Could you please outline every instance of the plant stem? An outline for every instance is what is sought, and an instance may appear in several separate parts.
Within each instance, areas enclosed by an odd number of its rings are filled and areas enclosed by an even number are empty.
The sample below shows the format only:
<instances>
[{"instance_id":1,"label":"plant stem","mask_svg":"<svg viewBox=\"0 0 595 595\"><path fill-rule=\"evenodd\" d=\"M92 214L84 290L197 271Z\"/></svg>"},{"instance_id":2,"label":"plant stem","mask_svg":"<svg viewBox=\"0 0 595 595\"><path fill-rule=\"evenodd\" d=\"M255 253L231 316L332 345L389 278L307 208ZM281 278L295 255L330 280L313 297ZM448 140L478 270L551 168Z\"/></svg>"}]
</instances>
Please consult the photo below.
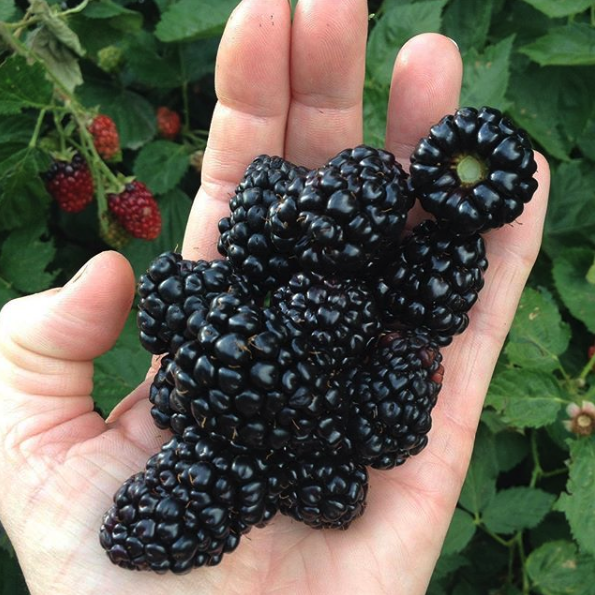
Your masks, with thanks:
<instances>
[{"instance_id":1,"label":"plant stem","mask_svg":"<svg viewBox=\"0 0 595 595\"><path fill-rule=\"evenodd\" d=\"M42 124L47 110L44 108L40 110L40 112L36 124L34 131L29 143L29 148L35 148L37 143Z\"/></svg>"},{"instance_id":2,"label":"plant stem","mask_svg":"<svg viewBox=\"0 0 595 595\"><path fill-rule=\"evenodd\" d=\"M541 466L540 461L537 443L537 433L534 431L532 431L531 436L531 448L532 458L534 463L534 467L531 478L529 486L532 488L534 488L537 482L543 475L543 470Z\"/></svg>"},{"instance_id":3,"label":"plant stem","mask_svg":"<svg viewBox=\"0 0 595 595\"><path fill-rule=\"evenodd\" d=\"M585 380L587 376L595 367L595 352L593 355L584 367L581 372L579 376L579 380Z\"/></svg>"}]
</instances>

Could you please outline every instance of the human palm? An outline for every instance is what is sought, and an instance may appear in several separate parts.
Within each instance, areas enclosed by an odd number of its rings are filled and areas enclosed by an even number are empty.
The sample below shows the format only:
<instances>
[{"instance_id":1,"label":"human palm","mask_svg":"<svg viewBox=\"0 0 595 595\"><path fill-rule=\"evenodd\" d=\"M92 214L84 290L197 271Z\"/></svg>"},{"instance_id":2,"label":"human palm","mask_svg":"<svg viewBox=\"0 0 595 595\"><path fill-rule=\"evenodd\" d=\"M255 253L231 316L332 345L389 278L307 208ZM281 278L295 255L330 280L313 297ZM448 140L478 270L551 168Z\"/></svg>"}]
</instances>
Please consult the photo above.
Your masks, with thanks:
<instances>
[{"instance_id":1,"label":"human palm","mask_svg":"<svg viewBox=\"0 0 595 595\"><path fill-rule=\"evenodd\" d=\"M138 471L168 437L154 426L149 415L148 379L117 406L106 422L92 410L92 360L109 349L118 336L133 300L134 280L129 264L115 252L98 255L68 286L11 302L0 314L0 393L3 403L0 424L0 478L5 492L0 500L0 515L18 554L32 594L156 593L205 593L280 594L384 593L414 595L425 593L464 479L485 392L524 284L539 247L549 182L547 163L538 155L539 189L518 223L487 235L489 267L484 290L472 312L470 328L444 351L445 381L434 413L428 448L401 467L390 471L371 471L367 511L347 531L313 530L279 514L266 529L254 529L218 567L200 569L183 576L128 572L111 564L97 542L101 517L122 481ZM248 163L260 153L280 155L299 165L318 166L342 149L362 142L362 103L367 21L366 0L300 0L292 24L287 0L244 0L230 19L218 54L216 82L218 97L202 174L202 184L191 214L184 243L186 258L216 258L216 222L227 213L227 201ZM446 37L426 33L407 42L396 61L388 110L386 148L405 164L414 145L440 117L457 109L462 63L456 46Z\"/></svg>"}]
</instances>

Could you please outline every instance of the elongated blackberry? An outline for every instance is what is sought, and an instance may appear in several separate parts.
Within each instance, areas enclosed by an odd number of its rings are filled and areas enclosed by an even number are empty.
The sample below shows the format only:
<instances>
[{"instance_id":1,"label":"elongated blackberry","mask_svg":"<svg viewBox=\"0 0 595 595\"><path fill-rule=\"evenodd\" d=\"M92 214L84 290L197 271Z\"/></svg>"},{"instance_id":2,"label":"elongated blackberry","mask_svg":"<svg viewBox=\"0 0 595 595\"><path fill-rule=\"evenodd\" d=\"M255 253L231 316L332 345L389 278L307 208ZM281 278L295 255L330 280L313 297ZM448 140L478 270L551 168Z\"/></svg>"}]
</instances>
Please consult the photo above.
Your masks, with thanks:
<instances>
[{"instance_id":1,"label":"elongated blackberry","mask_svg":"<svg viewBox=\"0 0 595 595\"><path fill-rule=\"evenodd\" d=\"M434 341L441 345L449 345L453 336L462 332L467 328L469 321L467 313L476 301L484 283L483 274L487 268L484 242L479 234L462 237L453 236L447 227L442 227L428 220L418 225L397 250L397 257L382 274L376 285L376 298L386 320L408 328L422 328L428 330Z\"/></svg>"},{"instance_id":2,"label":"elongated blackberry","mask_svg":"<svg viewBox=\"0 0 595 595\"><path fill-rule=\"evenodd\" d=\"M407 213L414 202L407 189L406 174L391 153L361 145L341 152L323 167L307 174L303 190L287 192L280 202L270 208L268 216L272 242L282 251L293 253L303 270L338 275L352 275L372 265L378 255L397 242L404 226Z\"/></svg>"},{"instance_id":3,"label":"elongated blackberry","mask_svg":"<svg viewBox=\"0 0 595 595\"><path fill-rule=\"evenodd\" d=\"M421 201L423 208L439 220L446 221L453 231L463 234L482 232L511 222L519 216L537 188L537 183L533 176L537 168L530 141L525 131L516 127L495 108L483 107L478 110L471 108L461 108L452 115L445 116L440 122L431 128L428 137L421 140L411 157L410 185Z\"/></svg>"},{"instance_id":4,"label":"elongated blackberry","mask_svg":"<svg viewBox=\"0 0 595 595\"><path fill-rule=\"evenodd\" d=\"M235 268L262 291L277 287L288 280L297 267L297 260L291 255L280 255L272 245L266 226L267 214L270 207L278 202L292 182L300 186L308 170L298 167L281 158L261 155L251 163L230 202L230 215L219 222L220 237L218 244L218 251L228 258Z\"/></svg>"},{"instance_id":5,"label":"elongated blackberry","mask_svg":"<svg viewBox=\"0 0 595 595\"><path fill-rule=\"evenodd\" d=\"M355 462L341 458L320 458L310 457L288 464L291 478L289 486L281 495L279 511L314 528L324 528L347 529L350 524L364 512L368 487L368 475L364 466Z\"/></svg>"},{"instance_id":6,"label":"elongated blackberry","mask_svg":"<svg viewBox=\"0 0 595 595\"><path fill-rule=\"evenodd\" d=\"M160 572L184 573L194 567L218 564L224 554L234 550L238 545L241 535L249 531L252 526L264 526L277 512L280 492L287 487L283 472L261 457L212 437L207 437L197 427L188 427L182 436L176 435L155 455L149 459L144 473L136 474L124 483L114 497L114 504L105 515L100 532L100 542L113 562L128 569L149 569Z\"/></svg>"},{"instance_id":7,"label":"elongated blackberry","mask_svg":"<svg viewBox=\"0 0 595 595\"><path fill-rule=\"evenodd\" d=\"M441 363L442 357L437 346L421 331L391 333L382 337L367 361L358 369L348 371L348 384L351 401L351 408L348 425L348 436L352 442L356 461L380 469L388 469L404 463L407 458L420 452L427 445L427 434L431 427L431 413L442 385L443 369Z\"/></svg>"},{"instance_id":8,"label":"elongated blackberry","mask_svg":"<svg viewBox=\"0 0 595 595\"><path fill-rule=\"evenodd\" d=\"M380 317L371 291L360 281L346 279L326 278L317 273L295 273L287 285L280 288L272 295L271 304L291 326L294 335L303 337L312 350L320 350L331 355L337 366L344 365L343 359L360 356L380 329Z\"/></svg>"},{"instance_id":9,"label":"elongated blackberry","mask_svg":"<svg viewBox=\"0 0 595 595\"><path fill-rule=\"evenodd\" d=\"M296 336L274 309L253 307L234 294L222 294L212 301L207 317L194 327L194 315L188 319L188 328L196 334L196 339L188 342L178 349L174 359L177 369L174 377L180 404L185 403L185 410L191 412L199 426L245 446L260 449L280 449L284 447L331 449L339 448L343 439L346 407L342 386L337 380L331 358L323 352L311 352L302 337Z\"/></svg>"},{"instance_id":10,"label":"elongated blackberry","mask_svg":"<svg viewBox=\"0 0 595 595\"><path fill-rule=\"evenodd\" d=\"M180 254L173 252L167 252L156 258L150 265L146 273L141 276L138 288L140 299L137 320L141 344L150 352L154 354L169 353L173 355L178 347L187 340L186 324L189 314L206 313L210 301L219 294L229 290L232 285L235 291L250 292L247 284L235 274L230 263L221 259L210 262L184 260Z\"/></svg>"}]
</instances>

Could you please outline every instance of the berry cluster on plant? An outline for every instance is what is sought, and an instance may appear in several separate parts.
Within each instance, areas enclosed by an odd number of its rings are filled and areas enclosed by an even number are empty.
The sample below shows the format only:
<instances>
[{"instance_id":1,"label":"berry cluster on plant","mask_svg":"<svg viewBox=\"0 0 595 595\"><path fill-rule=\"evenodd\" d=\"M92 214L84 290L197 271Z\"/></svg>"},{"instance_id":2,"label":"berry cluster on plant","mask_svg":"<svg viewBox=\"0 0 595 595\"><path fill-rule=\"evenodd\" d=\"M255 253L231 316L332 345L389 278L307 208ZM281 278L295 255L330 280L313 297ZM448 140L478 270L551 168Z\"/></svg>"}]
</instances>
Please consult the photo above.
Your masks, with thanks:
<instances>
[{"instance_id":1,"label":"berry cluster on plant","mask_svg":"<svg viewBox=\"0 0 595 595\"><path fill-rule=\"evenodd\" d=\"M311 172L277 157L258 156L248 168L230 201L230 215L219 222L221 261L188 261L175 252L164 253L152 262L140 281L138 324L142 346L163 358L149 394L155 425L173 432L174 438L119 490L100 530L100 541L112 561L122 567L181 573L198 566L217 564L253 526L264 526L278 511L314 528L345 529L364 513L369 489L367 467L386 470L400 466L425 448L444 374L440 349L468 327L468 312L477 300L487 263L481 232L506 224L519 215L535 189L535 161L526 135L495 109L462 108L433 127L413 153L410 177L391 153L364 145L345 150ZM404 234L405 221L418 197L435 217Z\"/></svg>"}]
</instances>

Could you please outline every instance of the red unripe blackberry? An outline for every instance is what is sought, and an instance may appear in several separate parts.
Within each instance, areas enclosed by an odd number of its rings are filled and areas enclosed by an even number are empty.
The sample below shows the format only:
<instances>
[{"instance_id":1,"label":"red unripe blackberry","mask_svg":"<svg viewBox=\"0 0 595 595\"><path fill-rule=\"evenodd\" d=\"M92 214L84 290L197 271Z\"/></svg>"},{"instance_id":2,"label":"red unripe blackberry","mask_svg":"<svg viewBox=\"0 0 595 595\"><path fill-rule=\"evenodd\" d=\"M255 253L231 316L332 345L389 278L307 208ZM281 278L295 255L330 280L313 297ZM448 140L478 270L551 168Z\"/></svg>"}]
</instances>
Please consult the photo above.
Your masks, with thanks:
<instances>
[{"instance_id":1,"label":"red unripe blackberry","mask_svg":"<svg viewBox=\"0 0 595 595\"><path fill-rule=\"evenodd\" d=\"M150 191L145 184L139 181L134 181L127 184L121 193L108 195L108 208L116 217L124 229L134 237L139 239L152 240L158 237L161 231L161 214L158 204Z\"/></svg>"},{"instance_id":2,"label":"red unripe blackberry","mask_svg":"<svg viewBox=\"0 0 595 595\"><path fill-rule=\"evenodd\" d=\"M45 186L51 196L55 199L62 210L71 213L79 212L92 202L94 195L94 187L92 175L87 163L78 152L70 161L56 160L44 175Z\"/></svg>"}]
</instances>

